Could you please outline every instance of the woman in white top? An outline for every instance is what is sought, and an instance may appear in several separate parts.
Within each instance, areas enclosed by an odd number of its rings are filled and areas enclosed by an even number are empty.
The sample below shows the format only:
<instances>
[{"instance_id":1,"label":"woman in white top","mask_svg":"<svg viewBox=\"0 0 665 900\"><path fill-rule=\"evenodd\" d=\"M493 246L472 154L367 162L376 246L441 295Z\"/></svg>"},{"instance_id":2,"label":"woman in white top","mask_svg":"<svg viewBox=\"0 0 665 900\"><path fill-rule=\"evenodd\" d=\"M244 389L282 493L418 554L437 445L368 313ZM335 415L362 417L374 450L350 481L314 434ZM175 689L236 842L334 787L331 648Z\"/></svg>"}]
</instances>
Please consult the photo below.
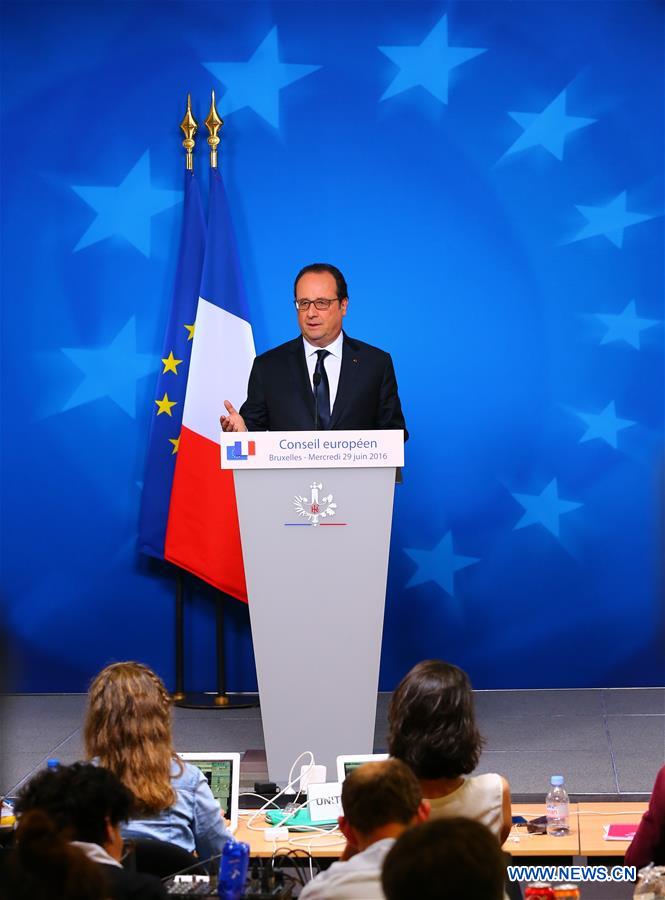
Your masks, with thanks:
<instances>
[{"instance_id":1,"label":"woman in white top","mask_svg":"<svg viewBox=\"0 0 665 900\"><path fill-rule=\"evenodd\" d=\"M486 774L469 777L478 764L483 741L475 722L471 684L466 673L454 665L437 660L426 660L416 665L402 680L392 696L389 711L389 754L407 763L420 781L423 795L431 803L431 818L462 816L482 822L492 831L501 843L505 841L511 829L511 801L509 784L505 778L497 774Z\"/></svg>"}]
</instances>

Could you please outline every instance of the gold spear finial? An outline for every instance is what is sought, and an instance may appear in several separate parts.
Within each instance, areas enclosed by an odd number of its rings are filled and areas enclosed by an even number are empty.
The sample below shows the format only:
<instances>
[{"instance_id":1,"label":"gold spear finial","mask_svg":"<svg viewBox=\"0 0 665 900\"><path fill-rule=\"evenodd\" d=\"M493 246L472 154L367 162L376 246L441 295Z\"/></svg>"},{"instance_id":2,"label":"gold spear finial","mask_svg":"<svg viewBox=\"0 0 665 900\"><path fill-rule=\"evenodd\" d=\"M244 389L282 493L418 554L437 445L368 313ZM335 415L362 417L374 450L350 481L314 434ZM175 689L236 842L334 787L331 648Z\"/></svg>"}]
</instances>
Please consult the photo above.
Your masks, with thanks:
<instances>
[{"instance_id":1,"label":"gold spear finial","mask_svg":"<svg viewBox=\"0 0 665 900\"><path fill-rule=\"evenodd\" d=\"M210 149L210 167L214 169L217 168L217 149L221 140L218 134L219 129L223 126L224 122L218 115L215 104L215 93L213 89L210 111L205 121L207 127L210 135L207 139Z\"/></svg>"},{"instance_id":2,"label":"gold spear finial","mask_svg":"<svg viewBox=\"0 0 665 900\"><path fill-rule=\"evenodd\" d=\"M179 125L185 136L182 144L186 151L186 170L193 171L193 151L195 144L194 136L198 127L197 123L192 114L191 107L191 94L188 94L187 103L187 109L184 118Z\"/></svg>"}]
</instances>

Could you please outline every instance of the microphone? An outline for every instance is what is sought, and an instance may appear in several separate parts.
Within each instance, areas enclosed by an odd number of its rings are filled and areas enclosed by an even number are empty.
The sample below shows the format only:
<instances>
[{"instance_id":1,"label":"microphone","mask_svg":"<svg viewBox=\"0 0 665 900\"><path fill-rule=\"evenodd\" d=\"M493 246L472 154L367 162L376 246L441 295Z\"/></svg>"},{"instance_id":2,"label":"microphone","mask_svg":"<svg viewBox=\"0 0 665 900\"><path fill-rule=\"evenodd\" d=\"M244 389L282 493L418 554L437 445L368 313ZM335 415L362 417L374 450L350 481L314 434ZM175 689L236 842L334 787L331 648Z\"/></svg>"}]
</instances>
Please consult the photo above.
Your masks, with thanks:
<instances>
[{"instance_id":1,"label":"microphone","mask_svg":"<svg viewBox=\"0 0 665 900\"><path fill-rule=\"evenodd\" d=\"M319 371L315 371L313 375L314 394L315 404L314 430L318 430L319 423L318 404L318 388L321 381L321 374Z\"/></svg>"}]
</instances>

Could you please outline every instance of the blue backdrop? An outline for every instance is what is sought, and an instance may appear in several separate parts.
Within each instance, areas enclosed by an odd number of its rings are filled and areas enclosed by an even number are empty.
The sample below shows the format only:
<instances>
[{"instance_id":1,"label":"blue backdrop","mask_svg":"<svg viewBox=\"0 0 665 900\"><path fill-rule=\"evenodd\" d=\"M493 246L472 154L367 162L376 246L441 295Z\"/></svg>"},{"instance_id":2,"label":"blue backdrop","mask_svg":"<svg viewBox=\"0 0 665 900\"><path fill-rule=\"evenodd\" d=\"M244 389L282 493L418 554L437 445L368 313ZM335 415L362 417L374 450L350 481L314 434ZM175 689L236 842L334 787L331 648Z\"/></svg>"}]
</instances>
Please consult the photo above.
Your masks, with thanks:
<instances>
[{"instance_id":1,"label":"blue backdrop","mask_svg":"<svg viewBox=\"0 0 665 900\"><path fill-rule=\"evenodd\" d=\"M439 655L466 667L477 687L644 685L663 682L663 7L661 2L494 2L3 3L2 106L3 136L3 562L7 620L18 690L78 690L109 659L140 658L173 680L173 591L170 576L136 553L137 521L146 445L174 272L181 212L183 154L179 127L188 90L201 127L214 87L224 119L222 159L259 352L296 334L290 283L301 264L324 259L340 265L350 285L348 333L392 351L410 432L404 486L397 491L380 686L388 690L420 658ZM213 593L199 587L187 610L188 686L214 687ZM228 619L229 687L255 687L247 609L231 600ZM205 186L208 165L202 133L195 164Z\"/></svg>"}]
</instances>

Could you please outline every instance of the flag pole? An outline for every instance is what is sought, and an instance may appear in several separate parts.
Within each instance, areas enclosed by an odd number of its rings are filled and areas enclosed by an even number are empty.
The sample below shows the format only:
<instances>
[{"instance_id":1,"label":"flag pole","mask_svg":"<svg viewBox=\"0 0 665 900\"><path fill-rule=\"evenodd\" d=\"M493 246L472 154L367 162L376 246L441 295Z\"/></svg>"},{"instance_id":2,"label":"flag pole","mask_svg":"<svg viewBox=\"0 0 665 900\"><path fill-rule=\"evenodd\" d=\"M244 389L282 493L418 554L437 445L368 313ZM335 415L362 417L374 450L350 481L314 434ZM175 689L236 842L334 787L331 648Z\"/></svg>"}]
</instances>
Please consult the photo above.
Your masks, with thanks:
<instances>
[{"instance_id":1,"label":"flag pole","mask_svg":"<svg viewBox=\"0 0 665 900\"><path fill-rule=\"evenodd\" d=\"M212 89L211 104L209 113L205 121L209 134L207 141L210 147L210 169L218 169L218 154L217 149L221 141L218 132L224 123L217 111L215 101L215 93Z\"/></svg>"},{"instance_id":2,"label":"flag pole","mask_svg":"<svg viewBox=\"0 0 665 900\"><path fill-rule=\"evenodd\" d=\"M175 690L172 695L173 701L177 703L184 701L186 697L184 682L184 576L181 568L175 568ZM198 124L193 116L191 108L191 93L188 93L185 114L179 126L185 136L182 145L185 150L185 170L193 173L193 151L195 147L195 135L198 129Z\"/></svg>"},{"instance_id":3,"label":"flag pole","mask_svg":"<svg viewBox=\"0 0 665 900\"><path fill-rule=\"evenodd\" d=\"M217 675L217 693L214 699L215 706L229 706L229 698L226 691L225 639L224 616L224 606L225 596L222 591L216 591L216 635ZM211 104L209 113L205 121L209 134L207 141L210 148L210 169L218 169L218 148L221 141L219 132L224 123L217 111L215 100L215 92L213 88L211 95Z\"/></svg>"},{"instance_id":4,"label":"flag pole","mask_svg":"<svg viewBox=\"0 0 665 900\"><path fill-rule=\"evenodd\" d=\"M258 707L259 699L252 695L236 694L228 694L226 688L225 631L224 605L227 594L220 590L215 590L216 640L216 691L202 694L186 692L184 688L184 572L178 568L176 575L176 653L175 657L176 677L176 692L172 695L176 705L186 708L209 708L232 709ZM210 111L205 121L209 134L207 141L210 148L210 169L218 170L218 148L221 142L219 131L224 123L217 111L215 103L215 94L213 89ZM194 136L198 127L191 110L191 96L188 95L187 110L180 126L186 138L182 143L186 151L186 170L193 172L193 151L195 144Z\"/></svg>"},{"instance_id":5,"label":"flag pole","mask_svg":"<svg viewBox=\"0 0 665 900\"><path fill-rule=\"evenodd\" d=\"M191 94L188 93L187 100L187 108L180 127L185 136L182 144L186 151L186 158L185 165L187 171L193 171L193 152L195 145L195 141L194 137L198 128L198 124L194 118L191 109Z\"/></svg>"}]
</instances>

